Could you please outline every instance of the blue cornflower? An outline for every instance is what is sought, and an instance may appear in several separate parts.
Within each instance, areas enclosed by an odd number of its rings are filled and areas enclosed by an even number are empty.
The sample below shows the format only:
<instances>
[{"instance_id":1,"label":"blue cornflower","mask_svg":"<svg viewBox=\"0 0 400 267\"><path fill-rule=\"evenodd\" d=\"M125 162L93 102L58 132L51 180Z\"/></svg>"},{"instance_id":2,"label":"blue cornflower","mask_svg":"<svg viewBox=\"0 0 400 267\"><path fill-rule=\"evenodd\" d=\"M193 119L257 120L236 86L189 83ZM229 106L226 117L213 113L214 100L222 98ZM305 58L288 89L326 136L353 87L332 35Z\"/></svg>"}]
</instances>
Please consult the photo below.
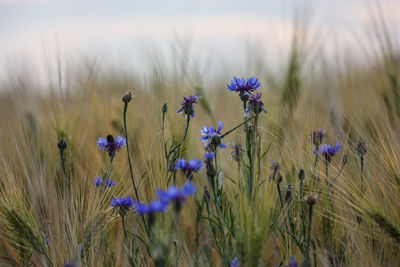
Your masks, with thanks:
<instances>
[{"instance_id":1,"label":"blue cornflower","mask_svg":"<svg viewBox=\"0 0 400 267\"><path fill-rule=\"evenodd\" d=\"M252 112L256 114L260 114L262 110L265 114L266 113L268 112L265 110L263 102L260 100L261 96L261 93L257 93L256 95L250 95L249 98L249 102L246 112Z\"/></svg>"},{"instance_id":2,"label":"blue cornflower","mask_svg":"<svg viewBox=\"0 0 400 267\"><path fill-rule=\"evenodd\" d=\"M231 266L231 267L235 267L239 266L239 263L236 256L232 261Z\"/></svg>"},{"instance_id":3,"label":"blue cornflower","mask_svg":"<svg viewBox=\"0 0 400 267\"><path fill-rule=\"evenodd\" d=\"M188 178L195 172L197 172L203 169L203 165L201 159L186 161L185 159L181 158L176 162L175 167L176 170L181 170Z\"/></svg>"},{"instance_id":4,"label":"blue cornflower","mask_svg":"<svg viewBox=\"0 0 400 267\"><path fill-rule=\"evenodd\" d=\"M97 177L94 182L95 186L98 187L101 185L103 181L102 182L102 178L98 177Z\"/></svg>"},{"instance_id":5,"label":"blue cornflower","mask_svg":"<svg viewBox=\"0 0 400 267\"><path fill-rule=\"evenodd\" d=\"M134 201L133 201L132 197L131 197L124 198L113 198L113 200L111 202L111 206L116 207L114 208L121 207L125 207L129 208L133 206Z\"/></svg>"},{"instance_id":6,"label":"blue cornflower","mask_svg":"<svg viewBox=\"0 0 400 267\"><path fill-rule=\"evenodd\" d=\"M103 179L100 177L98 177L96 178L94 184L95 182L96 187L98 187L103 184L106 188L107 187L113 187L117 184L115 182L107 179L103 183Z\"/></svg>"},{"instance_id":7,"label":"blue cornflower","mask_svg":"<svg viewBox=\"0 0 400 267\"><path fill-rule=\"evenodd\" d=\"M176 210L179 211L182 203L189 197L194 195L197 189L195 185L189 181L180 189L176 186L171 186L165 191L161 190L157 190L157 195L161 201L167 204L172 203L176 204L175 205Z\"/></svg>"},{"instance_id":8,"label":"blue cornflower","mask_svg":"<svg viewBox=\"0 0 400 267\"><path fill-rule=\"evenodd\" d=\"M140 215L148 215L161 212L159 213L165 212L169 204L158 200L154 200L148 204L146 204L139 202L134 203L134 208L136 212Z\"/></svg>"},{"instance_id":9,"label":"blue cornflower","mask_svg":"<svg viewBox=\"0 0 400 267\"><path fill-rule=\"evenodd\" d=\"M320 149L320 151L321 155L325 157L325 159L329 162L331 162L332 158L341 150L341 145L338 143L336 143L332 148L331 145L327 144L322 145ZM317 146L315 145L313 149L313 152L316 156L317 152Z\"/></svg>"},{"instance_id":10,"label":"blue cornflower","mask_svg":"<svg viewBox=\"0 0 400 267\"><path fill-rule=\"evenodd\" d=\"M212 153L206 153L203 158L204 163L207 165L208 165L212 164L215 157L215 153L211 152Z\"/></svg>"},{"instance_id":11,"label":"blue cornflower","mask_svg":"<svg viewBox=\"0 0 400 267\"><path fill-rule=\"evenodd\" d=\"M239 96L247 95L254 91L259 89L261 86L261 84L257 78L253 77L248 78L247 81L243 78L239 78L235 77L231 80L231 84L227 84L227 89L233 92L239 92Z\"/></svg>"},{"instance_id":12,"label":"blue cornflower","mask_svg":"<svg viewBox=\"0 0 400 267\"><path fill-rule=\"evenodd\" d=\"M220 121L218 124L218 130L213 127L204 126L201 130L201 136L202 134L201 140L204 145L207 149L209 151L213 152L218 145L221 148L226 148L226 145L221 143L221 132L224 127L224 124Z\"/></svg>"},{"instance_id":13,"label":"blue cornflower","mask_svg":"<svg viewBox=\"0 0 400 267\"><path fill-rule=\"evenodd\" d=\"M110 157L111 157L126 144L126 139L118 135L115 141L112 135L108 135L106 139L102 138L99 138L97 141L97 145L100 150L102 150L107 151Z\"/></svg>"},{"instance_id":14,"label":"blue cornflower","mask_svg":"<svg viewBox=\"0 0 400 267\"><path fill-rule=\"evenodd\" d=\"M201 97L197 92L196 95L192 96L184 97L183 96L184 100L182 103L182 107L179 109L178 109L176 113L179 114L183 112L183 116L186 115L192 117L190 118L194 118L196 115L193 105L196 103L198 103L198 101Z\"/></svg>"},{"instance_id":15,"label":"blue cornflower","mask_svg":"<svg viewBox=\"0 0 400 267\"><path fill-rule=\"evenodd\" d=\"M297 267L298 265L294 257L291 257L290 260L290 264L285 266L286 267Z\"/></svg>"}]
</instances>

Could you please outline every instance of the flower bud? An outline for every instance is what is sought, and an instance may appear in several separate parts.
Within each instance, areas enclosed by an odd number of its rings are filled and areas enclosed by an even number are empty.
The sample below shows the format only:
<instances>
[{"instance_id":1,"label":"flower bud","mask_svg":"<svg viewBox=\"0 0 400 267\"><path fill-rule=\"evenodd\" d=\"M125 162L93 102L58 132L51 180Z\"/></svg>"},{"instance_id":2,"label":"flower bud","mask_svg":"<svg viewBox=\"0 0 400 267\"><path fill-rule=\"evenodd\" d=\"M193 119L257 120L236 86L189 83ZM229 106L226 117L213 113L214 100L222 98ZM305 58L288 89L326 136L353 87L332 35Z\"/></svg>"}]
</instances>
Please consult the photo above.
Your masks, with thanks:
<instances>
[{"instance_id":1,"label":"flower bud","mask_svg":"<svg viewBox=\"0 0 400 267\"><path fill-rule=\"evenodd\" d=\"M300 181L303 181L305 178L305 174L304 169L301 168L298 174L298 179L299 177Z\"/></svg>"},{"instance_id":2,"label":"flower bud","mask_svg":"<svg viewBox=\"0 0 400 267\"><path fill-rule=\"evenodd\" d=\"M61 150L62 150L66 149L67 145L67 144L64 138L61 138L57 143L57 147Z\"/></svg>"},{"instance_id":3,"label":"flower bud","mask_svg":"<svg viewBox=\"0 0 400 267\"><path fill-rule=\"evenodd\" d=\"M132 100L132 91L129 91L129 92L125 94L122 98L122 101L127 104L128 103Z\"/></svg>"},{"instance_id":4,"label":"flower bud","mask_svg":"<svg viewBox=\"0 0 400 267\"><path fill-rule=\"evenodd\" d=\"M161 110L162 110L162 113L166 113L168 109L167 103L164 103Z\"/></svg>"}]
</instances>

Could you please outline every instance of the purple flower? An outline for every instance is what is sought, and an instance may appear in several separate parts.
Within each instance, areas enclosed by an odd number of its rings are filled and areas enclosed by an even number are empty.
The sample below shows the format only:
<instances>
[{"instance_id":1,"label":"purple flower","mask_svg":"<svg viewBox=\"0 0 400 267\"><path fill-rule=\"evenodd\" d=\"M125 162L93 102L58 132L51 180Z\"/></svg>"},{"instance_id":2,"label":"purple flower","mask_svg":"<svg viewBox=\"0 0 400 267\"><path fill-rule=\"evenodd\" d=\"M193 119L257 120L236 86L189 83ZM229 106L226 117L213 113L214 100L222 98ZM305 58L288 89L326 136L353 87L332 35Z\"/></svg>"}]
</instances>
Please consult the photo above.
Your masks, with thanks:
<instances>
[{"instance_id":1,"label":"purple flower","mask_svg":"<svg viewBox=\"0 0 400 267\"><path fill-rule=\"evenodd\" d=\"M290 260L290 264L285 266L286 267L297 267L298 266L296 261L294 257L291 257Z\"/></svg>"},{"instance_id":2,"label":"purple flower","mask_svg":"<svg viewBox=\"0 0 400 267\"><path fill-rule=\"evenodd\" d=\"M146 204L139 202L134 203L134 208L136 212L140 215L150 215L156 213L161 213L165 212L169 204L158 200L155 200L148 204Z\"/></svg>"},{"instance_id":3,"label":"purple flower","mask_svg":"<svg viewBox=\"0 0 400 267\"><path fill-rule=\"evenodd\" d=\"M113 200L111 202L111 206L115 207L115 208L119 207L123 207L128 208L132 207L134 202L131 196L126 198L113 198Z\"/></svg>"},{"instance_id":4,"label":"purple flower","mask_svg":"<svg viewBox=\"0 0 400 267\"><path fill-rule=\"evenodd\" d=\"M176 186L171 186L165 191L161 190L157 190L157 196L159 197L160 201L166 204L167 205L170 203L174 203L176 208L179 212L181 204L189 197L194 195L197 189L195 185L189 181L180 189Z\"/></svg>"},{"instance_id":5,"label":"purple flower","mask_svg":"<svg viewBox=\"0 0 400 267\"><path fill-rule=\"evenodd\" d=\"M235 267L239 266L239 263L236 256L232 261L231 266L231 267Z\"/></svg>"},{"instance_id":6,"label":"purple flower","mask_svg":"<svg viewBox=\"0 0 400 267\"><path fill-rule=\"evenodd\" d=\"M207 165L208 165L212 164L215 157L215 153L211 152L212 153L206 153L203 158L204 163Z\"/></svg>"},{"instance_id":7,"label":"purple flower","mask_svg":"<svg viewBox=\"0 0 400 267\"><path fill-rule=\"evenodd\" d=\"M201 159L186 161L185 159L181 158L176 162L175 167L176 170L180 170L188 177L194 173L200 171L203 167L203 165Z\"/></svg>"},{"instance_id":8,"label":"purple flower","mask_svg":"<svg viewBox=\"0 0 400 267\"><path fill-rule=\"evenodd\" d=\"M227 89L233 92L239 92L239 96L243 96L245 94L249 94L254 91L259 89L262 86L257 78L253 77L248 78L247 81L243 78L239 78L235 77L231 80L231 84L227 84Z\"/></svg>"},{"instance_id":9,"label":"purple flower","mask_svg":"<svg viewBox=\"0 0 400 267\"><path fill-rule=\"evenodd\" d=\"M117 184L115 182L110 180L106 179L104 183L105 186L108 187L113 187Z\"/></svg>"},{"instance_id":10,"label":"purple flower","mask_svg":"<svg viewBox=\"0 0 400 267\"><path fill-rule=\"evenodd\" d=\"M330 162L331 162L332 158L341 150L341 145L338 143L336 143L332 148L331 145L327 144L322 145L319 152L320 152L322 156L324 156L327 161ZM313 149L313 152L316 156L317 152L317 146L315 145Z\"/></svg>"},{"instance_id":11,"label":"purple flower","mask_svg":"<svg viewBox=\"0 0 400 267\"><path fill-rule=\"evenodd\" d=\"M262 110L265 114L266 113L268 112L265 110L263 102L260 100L261 96L261 93L257 93L256 95L250 95L249 98L249 102L246 112L252 112L256 114L260 114Z\"/></svg>"},{"instance_id":12,"label":"purple flower","mask_svg":"<svg viewBox=\"0 0 400 267\"><path fill-rule=\"evenodd\" d=\"M220 121L218 124L218 130L213 127L204 126L201 130L201 136L202 134L201 140L204 145L207 149L209 151L213 152L218 145L221 148L226 148L226 145L221 143L221 132L224 126L224 124Z\"/></svg>"},{"instance_id":13,"label":"purple flower","mask_svg":"<svg viewBox=\"0 0 400 267\"><path fill-rule=\"evenodd\" d=\"M97 177L94 182L95 186L98 187L101 185L103 181L102 182L102 178L98 177Z\"/></svg>"},{"instance_id":14,"label":"purple flower","mask_svg":"<svg viewBox=\"0 0 400 267\"><path fill-rule=\"evenodd\" d=\"M111 157L126 144L126 139L120 136L117 136L116 140L114 139L112 135L108 135L106 139L102 138L99 138L97 141L97 145L100 150L102 150L107 151L110 157Z\"/></svg>"},{"instance_id":15,"label":"purple flower","mask_svg":"<svg viewBox=\"0 0 400 267\"><path fill-rule=\"evenodd\" d=\"M184 100L182 103L182 107L179 109L178 109L176 113L179 114L183 112L183 116L186 115L192 117L190 118L194 118L196 115L193 105L196 103L198 103L198 101L201 97L197 92L196 95L192 96L184 97L183 96Z\"/></svg>"},{"instance_id":16,"label":"purple flower","mask_svg":"<svg viewBox=\"0 0 400 267\"><path fill-rule=\"evenodd\" d=\"M115 182L107 179L106 179L103 184L103 179L100 177L98 177L96 178L94 184L95 182L96 187L100 187L98 186L103 185L106 187L113 187L117 184Z\"/></svg>"}]
</instances>

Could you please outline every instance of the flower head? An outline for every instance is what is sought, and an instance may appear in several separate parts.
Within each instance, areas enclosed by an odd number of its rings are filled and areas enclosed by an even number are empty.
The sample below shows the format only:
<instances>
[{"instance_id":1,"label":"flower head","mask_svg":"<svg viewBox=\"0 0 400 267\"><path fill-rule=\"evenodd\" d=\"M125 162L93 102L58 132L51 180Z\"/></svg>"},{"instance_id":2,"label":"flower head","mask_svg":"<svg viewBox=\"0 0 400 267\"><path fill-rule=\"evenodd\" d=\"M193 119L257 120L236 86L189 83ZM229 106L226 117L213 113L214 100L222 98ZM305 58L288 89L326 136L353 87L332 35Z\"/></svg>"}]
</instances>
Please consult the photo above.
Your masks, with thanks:
<instances>
[{"instance_id":1,"label":"flower head","mask_svg":"<svg viewBox=\"0 0 400 267\"><path fill-rule=\"evenodd\" d=\"M67 145L66 140L63 138L61 138L57 143L57 147L61 150L62 150L66 149Z\"/></svg>"},{"instance_id":2,"label":"flower head","mask_svg":"<svg viewBox=\"0 0 400 267\"><path fill-rule=\"evenodd\" d=\"M239 266L239 263L236 256L232 261L231 263L231 267L235 267Z\"/></svg>"},{"instance_id":3,"label":"flower head","mask_svg":"<svg viewBox=\"0 0 400 267\"><path fill-rule=\"evenodd\" d=\"M204 145L208 151L214 152L216 147L225 148L226 148L226 145L221 143L221 132L224 127L224 124L220 121L218 124L218 128L216 129L213 127L204 126L201 130L201 136L202 134L201 140Z\"/></svg>"},{"instance_id":4,"label":"flower head","mask_svg":"<svg viewBox=\"0 0 400 267\"><path fill-rule=\"evenodd\" d=\"M111 157L126 144L126 139L120 136L117 136L117 138L115 140L112 135L108 135L106 139L103 138L99 138L97 141L97 145L100 150L102 150L107 151L110 157Z\"/></svg>"},{"instance_id":5,"label":"flower head","mask_svg":"<svg viewBox=\"0 0 400 267\"><path fill-rule=\"evenodd\" d=\"M290 264L285 266L286 267L297 267L298 265L294 257L291 257L290 260Z\"/></svg>"},{"instance_id":6,"label":"flower head","mask_svg":"<svg viewBox=\"0 0 400 267\"><path fill-rule=\"evenodd\" d=\"M267 111L265 110L263 102L259 99L261 99L261 93L257 93L256 95L249 95L249 102L248 106L246 110L247 113L254 112L252 113L258 114L262 112L267 113Z\"/></svg>"},{"instance_id":7,"label":"flower head","mask_svg":"<svg viewBox=\"0 0 400 267\"><path fill-rule=\"evenodd\" d=\"M366 154L368 150L368 148L365 141L361 140L357 143L357 144L355 148L356 151L360 157L364 157Z\"/></svg>"},{"instance_id":8,"label":"flower head","mask_svg":"<svg viewBox=\"0 0 400 267\"><path fill-rule=\"evenodd\" d=\"M94 182L94 183L96 186L97 187L101 186L99 185L104 185L106 187L113 187L117 184L115 182L107 179L106 179L103 184L103 179L101 177L97 177Z\"/></svg>"},{"instance_id":9,"label":"flower head","mask_svg":"<svg viewBox=\"0 0 400 267\"><path fill-rule=\"evenodd\" d=\"M211 152L210 153L206 153L203 158L204 163L207 165L212 164L213 161L215 157L215 153Z\"/></svg>"},{"instance_id":10,"label":"flower head","mask_svg":"<svg viewBox=\"0 0 400 267\"><path fill-rule=\"evenodd\" d=\"M133 96L131 89L129 92L125 94L122 98L122 101L127 104L132 100Z\"/></svg>"},{"instance_id":11,"label":"flower head","mask_svg":"<svg viewBox=\"0 0 400 267\"><path fill-rule=\"evenodd\" d=\"M188 177L194 173L195 172L197 172L203 169L203 165L201 159L186 161L185 159L181 158L176 162L175 167L176 170L180 170Z\"/></svg>"},{"instance_id":12,"label":"flower head","mask_svg":"<svg viewBox=\"0 0 400 267\"><path fill-rule=\"evenodd\" d=\"M176 113L179 114L183 112L183 116L186 115L192 117L190 118L194 118L196 115L194 108L194 104L197 103L198 103L198 101L201 97L197 92L196 95L192 96L184 97L183 96L184 100L180 109L178 109Z\"/></svg>"},{"instance_id":13,"label":"flower head","mask_svg":"<svg viewBox=\"0 0 400 267\"><path fill-rule=\"evenodd\" d=\"M338 143L337 143L332 147L331 145L327 144L322 145L320 151L321 155L329 162L331 162L332 158L341 150L341 145ZM317 146L315 145L313 149L313 152L316 156L317 152Z\"/></svg>"},{"instance_id":14,"label":"flower head","mask_svg":"<svg viewBox=\"0 0 400 267\"><path fill-rule=\"evenodd\" d=\"M247 81L243 78L239 78L235 77L231 80L231 84L227 84L227 89L233 92L239 92L239 96L243 96L244 95L249 94L254 91L259 89L261 86L261 84L257 78L253 77L248 78Z\"/></svg>"},{"instance_id":15,"label":"flower head","mask_svg":"<svg viewBox=\"0 0 400 267\"><path fill-rule=\"evenodd\" d=\"M140 215L150 215L156 213L161 213L165 212L168 206L168 204L164 202L158 200L154 200L148 204L146 204L139 202L134 203L134 208L136 212Z\"/></svg>"},{"instance_id":16,"label":"flower head","mask_svg":"<svg viewBox=\"0 0 400 267\"><path fill-rule=\"evenodd\" d=\"M113 198L111 202L111 206L115 207L113 208L118 208L119 206L119 212L121 216L125 216L128 210L132 207L134 202L132 198L130 197L126 197L128 198Z\"/></svg>"},{"instance_id":17,"label":"flower head","mask_svg":"<svg viewBox=\"0 0 400 267\"><path fill-rule=\"evenodd\" d=\"M196 186L192 183L189 181L180 189L176 186L171 186L165 191L161 190L161 189L157 190L157 196L159 197L160 201L168 205L170 203L174 203L177 210L179 210L182 203L189 197L194 195L197 190Z\"/></svg>"},{"instance_id":18,"label":"flower head","mask_svg":"<svg viewBox=\"0 0 400 267\"><path fill-rule=\"evenodd\" d=\"M111 202L111 206L116 207L114 208L121 207L125 207L129 208L133 206L134 201L133 201L132 197L131 197L124 198L113 198L113 200Z\"/></svg>"}]
</instances>

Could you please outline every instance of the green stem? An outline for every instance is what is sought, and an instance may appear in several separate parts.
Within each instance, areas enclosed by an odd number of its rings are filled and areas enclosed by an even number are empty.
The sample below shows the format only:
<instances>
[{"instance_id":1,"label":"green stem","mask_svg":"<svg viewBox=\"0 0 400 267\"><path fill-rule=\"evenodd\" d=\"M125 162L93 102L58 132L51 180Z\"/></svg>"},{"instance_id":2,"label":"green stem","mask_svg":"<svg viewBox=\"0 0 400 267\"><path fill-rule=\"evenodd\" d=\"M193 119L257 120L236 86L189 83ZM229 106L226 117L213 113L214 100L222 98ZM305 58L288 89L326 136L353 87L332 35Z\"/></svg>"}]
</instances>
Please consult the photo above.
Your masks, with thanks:
<instances>
[{"instance_id":1,"label":"green stem","mask_svg":"<svg viewBox=\"0 0 400 267\"><path fill-rule=\"evenodd\" d=\"M309 217L308 234L307 243L306 252L306 256L309 262L310 258L309 251L311 238L312 222L313 205L310 205L309 213Z\"/></svg>"},{"instance_id":2,"label":"green stem","mask_svg":"<svg viewBox=\"0 0 400 267\"><path fill-rule=\"evenodd\" d=\"M312 185L314 186L316 182L316 172L318 160L319 159L318 152L318 148L316 148L317 152L316 156L315 154L315 159L313 171L312 176Z\"/></svg>"}]
</instances>

